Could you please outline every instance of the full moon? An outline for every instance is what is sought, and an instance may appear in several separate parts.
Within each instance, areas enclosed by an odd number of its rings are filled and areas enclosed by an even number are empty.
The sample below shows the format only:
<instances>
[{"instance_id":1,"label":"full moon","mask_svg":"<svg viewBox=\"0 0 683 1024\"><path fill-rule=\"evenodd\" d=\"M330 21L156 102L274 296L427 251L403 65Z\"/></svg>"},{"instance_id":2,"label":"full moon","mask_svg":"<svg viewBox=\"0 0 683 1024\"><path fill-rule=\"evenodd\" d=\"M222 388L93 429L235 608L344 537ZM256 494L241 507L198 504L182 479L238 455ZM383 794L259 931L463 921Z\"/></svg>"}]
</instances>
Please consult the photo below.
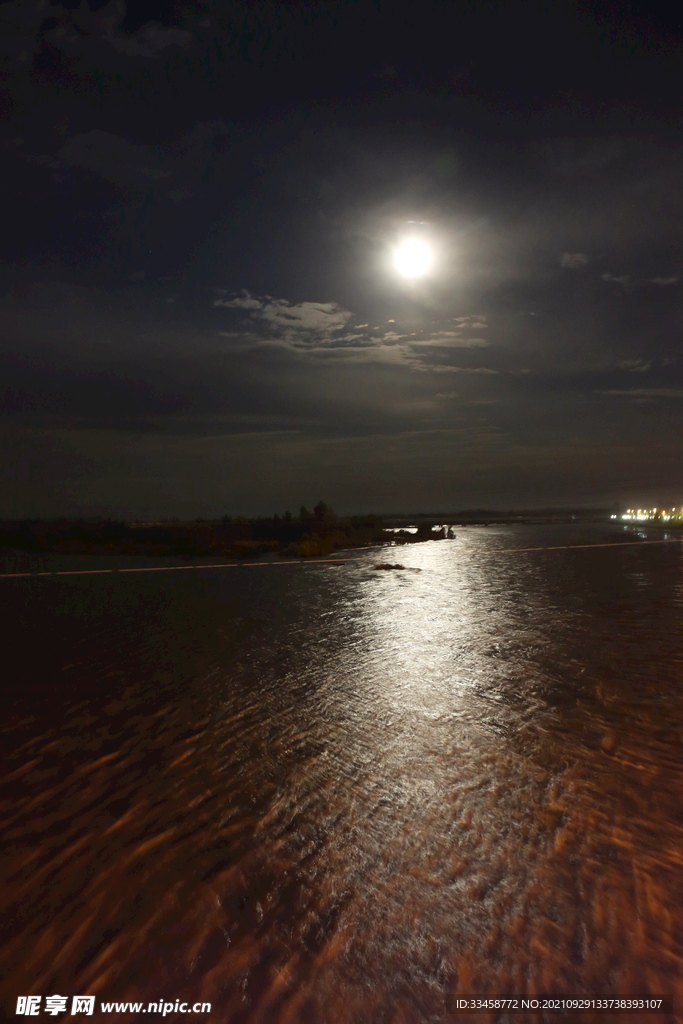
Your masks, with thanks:
<instances>
[{"instance_id":1,"label":"full moon","mask_svg":"<svg viewBox=\"0 0 683 1024\"><path fill-rule=\"evenodd\" d=\"M398 270L405 277L417 277L422 276L430 270L432 263L432 254L430 248L423 242L418 239L405 239L398 247L395 253L395 263Z\"/></svg>"}]
</instances>

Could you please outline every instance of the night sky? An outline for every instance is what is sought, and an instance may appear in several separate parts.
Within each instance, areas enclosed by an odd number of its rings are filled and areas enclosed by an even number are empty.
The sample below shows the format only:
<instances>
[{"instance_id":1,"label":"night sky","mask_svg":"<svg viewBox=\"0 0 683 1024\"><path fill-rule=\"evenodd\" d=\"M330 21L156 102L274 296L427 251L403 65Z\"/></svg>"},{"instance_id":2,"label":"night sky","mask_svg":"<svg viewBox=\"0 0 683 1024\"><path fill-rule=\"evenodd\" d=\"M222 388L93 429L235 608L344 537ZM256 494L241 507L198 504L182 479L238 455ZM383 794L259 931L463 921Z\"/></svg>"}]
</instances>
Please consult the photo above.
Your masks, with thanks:
<instances>
[{"instance_id":1,"label":"night sky","mask_svg":"<svg viewBox=\"0 0 683 1024\"><path fill-rule=\"evenodd\" d=\"M683 502L682 204L683 17L653 3L505 2L210 2L6 0L0 4L2 229L0 283L1 517L98 516L134 518L272 514L323 499L340 513ZM403 278L394 263L396 245L417 236L431 249L433 267L421 277Z\"/></svg>"}]
</instances>

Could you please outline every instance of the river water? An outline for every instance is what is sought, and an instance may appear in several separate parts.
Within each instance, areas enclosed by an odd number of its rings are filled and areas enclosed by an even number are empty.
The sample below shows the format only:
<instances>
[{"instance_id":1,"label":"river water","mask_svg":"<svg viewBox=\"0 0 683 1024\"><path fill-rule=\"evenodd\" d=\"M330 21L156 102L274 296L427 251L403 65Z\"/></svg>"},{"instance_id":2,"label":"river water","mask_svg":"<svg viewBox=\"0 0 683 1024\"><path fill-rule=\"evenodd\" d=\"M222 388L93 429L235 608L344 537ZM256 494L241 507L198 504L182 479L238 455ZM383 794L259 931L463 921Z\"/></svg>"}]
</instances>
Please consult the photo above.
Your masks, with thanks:
<instances>
[{"instance_id":1,"label":"river water","mask_svg":"<svg viewBox=\"0 0 683 1024\"><path fill-rule=\"evenodd\" d=\"M144 573L1 579L3 661L5 665L2 902L0 970L4 1002L12 1016L20 994L96 994L98 1000L211 1002L210 1021L333 1024L441 1021L461 993L683 993L683 552L680 543L541 550L520 549L624 540L604 526L461 528L456 539L385 550L347 552L354 561ZM95 564L95 559L46 560L52 566ZM375 564L401 561L404 570L377 571Z\"/></svg>"}]
</instances>

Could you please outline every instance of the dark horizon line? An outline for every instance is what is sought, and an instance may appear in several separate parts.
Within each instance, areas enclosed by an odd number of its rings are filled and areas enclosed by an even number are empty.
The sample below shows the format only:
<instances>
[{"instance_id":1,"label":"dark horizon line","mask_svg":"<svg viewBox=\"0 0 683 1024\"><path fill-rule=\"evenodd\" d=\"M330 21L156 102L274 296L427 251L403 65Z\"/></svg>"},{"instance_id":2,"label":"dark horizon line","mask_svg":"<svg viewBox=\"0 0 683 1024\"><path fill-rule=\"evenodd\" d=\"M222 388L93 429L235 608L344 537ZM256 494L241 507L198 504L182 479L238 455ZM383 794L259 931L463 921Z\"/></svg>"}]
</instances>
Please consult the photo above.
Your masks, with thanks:
<instances>
[{"instance_id":1,"label":"dark horizon line","mask_svg":"<svg viewBox=\"0 0 683 1024\"><path fill-rule=\"evenodd\" d=\"M621 510L621 506L615 504L608 506L577 505L567 506L545 506L514 508L473 507L451 510L427 511L395 511L373 512L369 511L335 514L335 518L342 520L356 518L374 517L385 520L409 519L437 519L441 517L464 517L589 514L593 515L608 514ZM88 516L76 515L1 517L0 524L77 523L117 523L149 525L159 524L180 525L184 524L213 523L219 524L226 519L233 522L241 519L249 521L282 519L285 513L267 515L239 515L216 517L206 517L200 516L188 518L168 516L156 518L133 518L99 515ZM299 519L298 515L291 513L293 519Z\"/></svg>"}]
</instances>

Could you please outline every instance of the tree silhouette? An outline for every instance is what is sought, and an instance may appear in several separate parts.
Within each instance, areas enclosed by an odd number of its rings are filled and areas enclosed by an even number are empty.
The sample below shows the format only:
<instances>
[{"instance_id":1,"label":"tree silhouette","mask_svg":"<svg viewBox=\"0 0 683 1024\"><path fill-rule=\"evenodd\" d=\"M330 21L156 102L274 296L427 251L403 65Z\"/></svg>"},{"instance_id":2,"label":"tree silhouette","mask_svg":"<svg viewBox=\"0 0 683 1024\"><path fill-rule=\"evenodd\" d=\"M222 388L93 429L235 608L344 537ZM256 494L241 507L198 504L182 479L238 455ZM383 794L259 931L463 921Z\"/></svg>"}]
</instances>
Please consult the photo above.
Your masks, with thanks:
<instances>
[{"instance_id":1,"label":"tree silhouette","mask_svg":"<svg viewBox=\"0 0 683 1024\"><path fill-rule=\"evenodd\" d=\"M335 517L333 510L326 505L326 503L321 500L314 508L314 518L319 522L326 523L334 519Z\"/></svg>"}]
</instances>

